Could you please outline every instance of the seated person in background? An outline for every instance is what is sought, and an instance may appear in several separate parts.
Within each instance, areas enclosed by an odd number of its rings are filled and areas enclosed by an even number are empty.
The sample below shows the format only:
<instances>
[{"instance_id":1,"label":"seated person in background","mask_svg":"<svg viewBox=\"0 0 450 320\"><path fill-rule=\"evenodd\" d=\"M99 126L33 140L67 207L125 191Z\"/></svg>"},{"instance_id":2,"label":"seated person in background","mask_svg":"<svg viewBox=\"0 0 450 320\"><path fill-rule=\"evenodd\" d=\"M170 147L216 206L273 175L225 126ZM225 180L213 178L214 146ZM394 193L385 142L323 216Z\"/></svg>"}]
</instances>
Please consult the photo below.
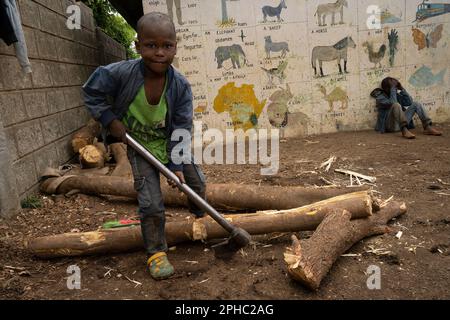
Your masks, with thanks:
<instances>
[{"instance_id":1,"label":"seated person in background","mask_svg":"<svg viewBox=\"0 0 450 320\"><path fill-rule=\"evenodd\" d=\"M398 80L394 78L388 77L382 80L381 87L372 91L371 96L376 99L376 104L378 112L378 117L375 130L381 133L401 131L404 138L413 140L416 136L407 129L414 129L413 118L416 113L421 121L426 135L440 136L442 133L432 127L432 122L421 104L414 101Z\"/></svg>"}]
</instances>

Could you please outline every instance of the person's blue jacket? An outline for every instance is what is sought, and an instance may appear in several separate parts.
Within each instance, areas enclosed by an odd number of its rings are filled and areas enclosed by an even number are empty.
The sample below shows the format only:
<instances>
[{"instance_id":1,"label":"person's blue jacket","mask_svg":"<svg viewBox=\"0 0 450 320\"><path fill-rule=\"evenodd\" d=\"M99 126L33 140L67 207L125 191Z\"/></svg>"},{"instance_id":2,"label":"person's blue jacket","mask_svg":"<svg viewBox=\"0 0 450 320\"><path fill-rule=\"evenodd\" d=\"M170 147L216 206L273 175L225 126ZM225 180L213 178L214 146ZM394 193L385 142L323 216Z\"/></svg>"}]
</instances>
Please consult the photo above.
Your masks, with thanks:
<instances>
[{"instance_id":1,"label":"person's blue jacket","mask_svg":"<svg viewBox=\"0 0 450 320\"><path fill-rule=\"evenodd\" d=\"M135 98L139 90L144 84L144 64L142 59L123 61L104 66L98 67L83 86L85 104L93 118L99 121L105 129L115 119L121 120L127 112L130 105ZM167 150L170 161L168 167L174 171L181 171L183 166L180 159L172 159L171 154L173 147L180 143L186 144L186 150L190 150L190 136L187 142L181 138L177 141L171 141L172 132L177 129L184 129L191 133L192 128L193 114L192 93L190 85L186 78L171 66L168 70L168 82L166 92L167 108L166 122L167 136L169 140L167 144Z\"/></svg>"},{"instance_id":2,"label":"person's blue jacket","mask_svg":"<svg viewBox=\"0 0 450 320\"><path fill-rule=\"evenodd\" d=\"M378 111L378 115L375 130L385 134L386 130L386 124L389 114L391 106L395 103L399 103L403 107L407 107L413 105L413 100L409 93L404 89L398 92L397 88L392 88L389 97L381 88L377 88L371 92L371 96L376 99L376 106ZM408 129L413 129L414 125L412 121L408 125Z\"/></svg>"}]
</instances>

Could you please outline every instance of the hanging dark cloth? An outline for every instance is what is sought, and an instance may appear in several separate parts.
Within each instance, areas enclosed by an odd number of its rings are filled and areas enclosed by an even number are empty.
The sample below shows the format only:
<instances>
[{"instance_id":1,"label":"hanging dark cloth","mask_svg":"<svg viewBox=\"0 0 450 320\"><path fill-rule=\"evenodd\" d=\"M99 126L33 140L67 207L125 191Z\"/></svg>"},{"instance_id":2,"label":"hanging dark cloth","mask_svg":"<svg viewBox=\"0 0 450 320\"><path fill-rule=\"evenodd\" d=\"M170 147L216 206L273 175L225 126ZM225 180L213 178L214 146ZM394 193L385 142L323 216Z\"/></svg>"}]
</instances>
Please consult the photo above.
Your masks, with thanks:
<instances>
[{"instance_id":1,"label":"hanging dark cloth","mask_svg":"<svg viewBox=\"0 0 450 320\"><path fill-rule=\"evenodd\" d=\"M18 40L15 33L10 19L7 13L6 5L5 0L0 0L0 38L4 40L4 41L8 46L16 42L18 42Z\"/></svg>"}]
</instances>

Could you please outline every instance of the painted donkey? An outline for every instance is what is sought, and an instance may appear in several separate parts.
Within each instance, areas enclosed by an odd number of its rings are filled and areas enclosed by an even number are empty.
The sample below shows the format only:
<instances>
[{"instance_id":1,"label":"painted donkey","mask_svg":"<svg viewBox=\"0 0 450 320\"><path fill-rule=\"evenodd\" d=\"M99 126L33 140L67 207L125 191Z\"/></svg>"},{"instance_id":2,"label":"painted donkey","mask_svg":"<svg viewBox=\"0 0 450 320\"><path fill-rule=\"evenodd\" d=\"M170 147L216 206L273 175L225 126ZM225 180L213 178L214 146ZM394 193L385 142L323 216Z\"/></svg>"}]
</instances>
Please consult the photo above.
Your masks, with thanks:
<instances>
[{"instance_id":1,"label":"painted donkey","mask_svg":"<svg viewBox=\"0 0 450 320\"><path fill-rule=\"evenodd\" d=\"M344 60L344 72L348 74L347 67L348 48L356 48L356 44L351 37L346 37L338 42L332 46L318 46L313 48L312 55L312 66L314 69L315 74L317 77L317 61L319 62L320 72L320 76L324 77L322 66L323 61L337 61L339 68L339 73L343 74L342 73L341 60Z\"/></svg>"},{"instance_id":2,"label":"painted donkey","mask_svg":"<svg viewBox=\"0 0 450 320\"><path fill-rule=\"evenodd\" d=\"M287 42L272 42L271 36L266 36L265 39L265 46L266 58L270 59L270 53L273 52L281 52L281 58L285 58L287 53L288 51L289 53L289 46Z\"/></svg>"},{"instance_id":3,"label":"painted donkey","mask_svg":"<svg viewBox=\"0 0 450 320\"><path fill-rule=\"evenodd\" d=\"M318 6L315 16L317 16L318 20L318 25L321 26L326 26L325 20L326 20L327 15L331 14L332 16L332 21L331 25L336 25L335 20L335 16L338 12L340 15L340 24L343 24L343 8L348 6L347 0L338 0L334 3L322 4Z\"/></svg>"},{"instance_id":4,"label":"painted donkey","mask_svg":"<svg viewBox=\"0 0 450 320\"><path fill-rule=\"evenodd\" d=\"M276 16L279 22L283 21L280 16L281 14L282 9L287 9L287 7L285 1L286 0L281 0L280 4L276 7L269 6L265 6L262 8L262 12L264 17L264 22L267 22L267 16L272 17Z\"/></svg>"}]
</instances>

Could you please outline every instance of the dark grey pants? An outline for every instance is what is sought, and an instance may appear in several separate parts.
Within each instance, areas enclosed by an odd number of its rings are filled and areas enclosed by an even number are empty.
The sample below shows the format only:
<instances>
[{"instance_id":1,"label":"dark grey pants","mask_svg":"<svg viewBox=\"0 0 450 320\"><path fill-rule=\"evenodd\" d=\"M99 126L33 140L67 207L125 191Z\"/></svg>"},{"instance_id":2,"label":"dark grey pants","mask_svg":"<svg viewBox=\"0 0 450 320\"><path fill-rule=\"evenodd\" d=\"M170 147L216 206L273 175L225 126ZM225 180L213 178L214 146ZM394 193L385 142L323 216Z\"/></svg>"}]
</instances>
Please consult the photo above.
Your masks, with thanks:
<instances>
[{"instance_id":1,"label":"dark grey pants","mask_svg":"<svg viewBox=\"0 0 450 320\"><path fill-rule=\"evenodd\" d=\"M395 132L400 130L408 125L412 120L415 114L417 114L422 123L424 130L427 126L432 124L432 122L421 103L413 102L411 106L407 107L403 110L402 106L397 103L393 104L390 110L387 121L386 126L386 132Z\"/></svg>"},{"instance_id":2,"label":"dark grey pants","mask_svg":"<svg viewBox=\"0 0 450 320\"><path fill-rule=\"evenodd\" d=\"M165 235L165 209L160 184L160 174L158 170L149 163L133 149L129 147L127 151L133 172L134 180L134 187L137 192L139 206L138 211L140 218L144 245L148 255L150 256L158 252L166 252L168 248ZM183 172L187 185L199 195L205 199L206 188L204 175L199 167L194 164L185 164L183 168ZM205 213L189 200L189 211L200 218Z\"/></svg>"}]
</instances>

